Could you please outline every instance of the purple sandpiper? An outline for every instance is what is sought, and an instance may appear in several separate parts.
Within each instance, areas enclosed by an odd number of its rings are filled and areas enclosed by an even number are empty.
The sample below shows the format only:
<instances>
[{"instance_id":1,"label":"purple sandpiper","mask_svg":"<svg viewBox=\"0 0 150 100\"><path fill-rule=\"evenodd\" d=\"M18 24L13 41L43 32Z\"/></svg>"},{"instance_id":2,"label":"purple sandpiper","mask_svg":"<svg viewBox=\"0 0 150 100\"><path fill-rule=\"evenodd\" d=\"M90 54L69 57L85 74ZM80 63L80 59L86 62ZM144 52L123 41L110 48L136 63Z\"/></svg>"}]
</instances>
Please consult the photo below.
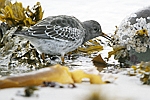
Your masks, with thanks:
<instances>
[{"instance_id":1,"label":"purple sandpiper","mask_svg":"<svg viewBox=\"0 0 150 100\"><path fill-rule=\"evenodd\" d=\"M64 55L67 53L76 49L81 45L88 41L88 40L92 39L101 35L102 36L107 37L106 34L103 33L100 25L97 21L91 20L81 22L76 18L72 16L60 15L58 16L50 16L40 21L36 24L35 25L30 27L29 29L20 31L17 31L13 34L16 35L21 36L29 40L34 47L41 53L49 54L54 55L61 55L61 59L63 63L64 61Z\"/></svg>"}]
</instances>

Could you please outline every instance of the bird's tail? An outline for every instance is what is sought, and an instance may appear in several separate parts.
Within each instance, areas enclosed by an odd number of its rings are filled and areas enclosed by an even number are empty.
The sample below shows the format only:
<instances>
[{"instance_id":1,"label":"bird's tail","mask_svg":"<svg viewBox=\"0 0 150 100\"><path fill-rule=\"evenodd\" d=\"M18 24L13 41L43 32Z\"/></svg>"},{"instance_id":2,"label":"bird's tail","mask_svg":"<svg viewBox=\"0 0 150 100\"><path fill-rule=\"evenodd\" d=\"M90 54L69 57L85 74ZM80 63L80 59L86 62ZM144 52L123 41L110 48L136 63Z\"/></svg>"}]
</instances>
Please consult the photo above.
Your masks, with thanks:
<instances>
[{"instance_id":1,"label":"bird's tail","mask_svg":"<svg viewBox=\"0 0 150 100\"><path fill-rule=\"evenodd\" d=\"M13 35L16 36L24 36L26 32L22 30L17 28L14 32Z\"/></svg>"}]
</instances>

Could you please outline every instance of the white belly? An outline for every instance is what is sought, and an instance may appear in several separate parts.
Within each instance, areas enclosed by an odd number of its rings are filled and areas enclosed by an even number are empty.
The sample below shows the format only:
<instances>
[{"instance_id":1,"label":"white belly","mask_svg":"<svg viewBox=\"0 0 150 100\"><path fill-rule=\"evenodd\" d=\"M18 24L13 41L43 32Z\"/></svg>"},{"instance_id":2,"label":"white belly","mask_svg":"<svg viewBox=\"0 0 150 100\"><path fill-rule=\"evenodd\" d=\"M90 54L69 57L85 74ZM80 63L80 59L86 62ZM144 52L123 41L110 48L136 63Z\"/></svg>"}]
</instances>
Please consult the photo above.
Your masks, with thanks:
<instances>
[{"instance_id":1,"label":"white belly","mask_svg":"<svg viewBox=\"0 0 150 100\"><path fill-rule=\"evenodd\" d=\"M69 52L74 50L80 46L82 44L83 40L84 39L82 39L75 41L59 41L47 39L41 40L43 39L31 38L33 39L29 39L32 44L39 52L47 54L56 55L63 55Z\"/></svg>"}]
</instances>

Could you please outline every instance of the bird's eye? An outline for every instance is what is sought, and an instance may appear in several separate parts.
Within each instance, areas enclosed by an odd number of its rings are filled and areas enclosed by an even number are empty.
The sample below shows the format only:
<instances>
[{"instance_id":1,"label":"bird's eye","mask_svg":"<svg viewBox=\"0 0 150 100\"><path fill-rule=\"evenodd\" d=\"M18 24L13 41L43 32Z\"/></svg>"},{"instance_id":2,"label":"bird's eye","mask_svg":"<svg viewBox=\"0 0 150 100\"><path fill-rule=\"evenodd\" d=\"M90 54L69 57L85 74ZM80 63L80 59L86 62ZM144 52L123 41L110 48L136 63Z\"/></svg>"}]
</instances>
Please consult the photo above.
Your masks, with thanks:
<instances>
[{"instance_id":1,"label":"bird's eye","mask_svg":"<svg viewBox=\"0 0 150 100\"><path fill-rule=\"evenodd\" d=\"M95 30L93 31L97 31L96 32L100 30L96 27L92 28Z\"/></svg>"}]
</instances>

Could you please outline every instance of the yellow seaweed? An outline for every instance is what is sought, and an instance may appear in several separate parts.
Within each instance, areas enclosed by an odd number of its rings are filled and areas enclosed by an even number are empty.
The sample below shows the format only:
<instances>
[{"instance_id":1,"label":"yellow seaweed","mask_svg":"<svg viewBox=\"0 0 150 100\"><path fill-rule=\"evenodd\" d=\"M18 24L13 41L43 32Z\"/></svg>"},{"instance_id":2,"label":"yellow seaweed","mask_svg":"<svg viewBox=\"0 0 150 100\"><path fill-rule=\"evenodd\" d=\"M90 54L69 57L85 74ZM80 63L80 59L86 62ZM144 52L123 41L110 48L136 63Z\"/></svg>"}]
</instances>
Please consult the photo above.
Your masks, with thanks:
<instances>
[{"instance_id":1,"label":"yellow seaweed","mask_svg":"<svg viewBox=\"0 0 150 100\"><path fill-rule=\"evenodd\" d=\"M67 68L69 67L62 66L58 64L53 66L45 68L44 68L40 70L33 72L27 73L20 75L12 76L8 76L4 78L0 78L0 88L5 88L18 87L31 86L35 86L40 85L45 81L53 82L57 82L65 84L72 83L81 83L83 78L88 78L90 79L90 83L93 84L104 84L104 83L99 75L93 74L89 74L83 71L84 70L79 70L71 71Z\"/></svg>"},{"instance_id":2,"label":"yellow seaweed","mask_svg":"<svg viewBox=\"0 0 150 100\"><path fill-rule=\"evenodd\" d=\"M142 30L138 30L136 33L136 35L143 36L145 35L148 36L148 30L146 29L140 29Z\"/></svg>"},{"instance_id":3,"label":"yellow seaweed","mask_svg":"<svg viewBox=\"0 0 150 100\"><path fill-rule=\"evenodd\" d=\"M6 22L9 26L9 27L18 26L26 26L28 27L35 24L36 23L40 20L42 19L43 15L42 7L41 6L39 2L37 2L37 3L33 8L32 10L29 9L29 5L27 8L24 8L21 2L16 2L13 4L9 1L6 5L5 7L0 10L2 14L0 14L0 19L2 22Z\"/></svg>"},{"instance_id":4,"label":"yellow seaweed","mask_svg":"<svg viewBox=\"0 0 150 100\"><path fill-rule=\"evenodd\" d=\"M90 46L86 48L79 47L78 50L85 53L89 53L97 51L99 51L103 50L103 46L99 45L94 45L96 46Z\"/></svg>"},{"instance_id":5,"label":"yellow seaweed","mask_svg":"<svg viewBox=\"0 0 150 100\"><path fill-rule=\"evenodd\" d=\"M120 50L122 50L126 48L123 46L119 46L114 48L113 47L113 51L108 52L108 60L112 55L116 55Z\"/></svg>"},{"instance_id":6,"label":"yellow seaweed","mask_svg":"<svg viewBox=\"0 0 150 100\"><path fill-rule=\"evenodd\" d=\"M90 40L83 45L84 46L78 47L78 49L77 50L81 52L87 53L90 54L94 52L98 52L103 50L103 45L102 47L98 41L100 40L96 39L91 39L93 40Z\"/></svg>"}]
</instances>

